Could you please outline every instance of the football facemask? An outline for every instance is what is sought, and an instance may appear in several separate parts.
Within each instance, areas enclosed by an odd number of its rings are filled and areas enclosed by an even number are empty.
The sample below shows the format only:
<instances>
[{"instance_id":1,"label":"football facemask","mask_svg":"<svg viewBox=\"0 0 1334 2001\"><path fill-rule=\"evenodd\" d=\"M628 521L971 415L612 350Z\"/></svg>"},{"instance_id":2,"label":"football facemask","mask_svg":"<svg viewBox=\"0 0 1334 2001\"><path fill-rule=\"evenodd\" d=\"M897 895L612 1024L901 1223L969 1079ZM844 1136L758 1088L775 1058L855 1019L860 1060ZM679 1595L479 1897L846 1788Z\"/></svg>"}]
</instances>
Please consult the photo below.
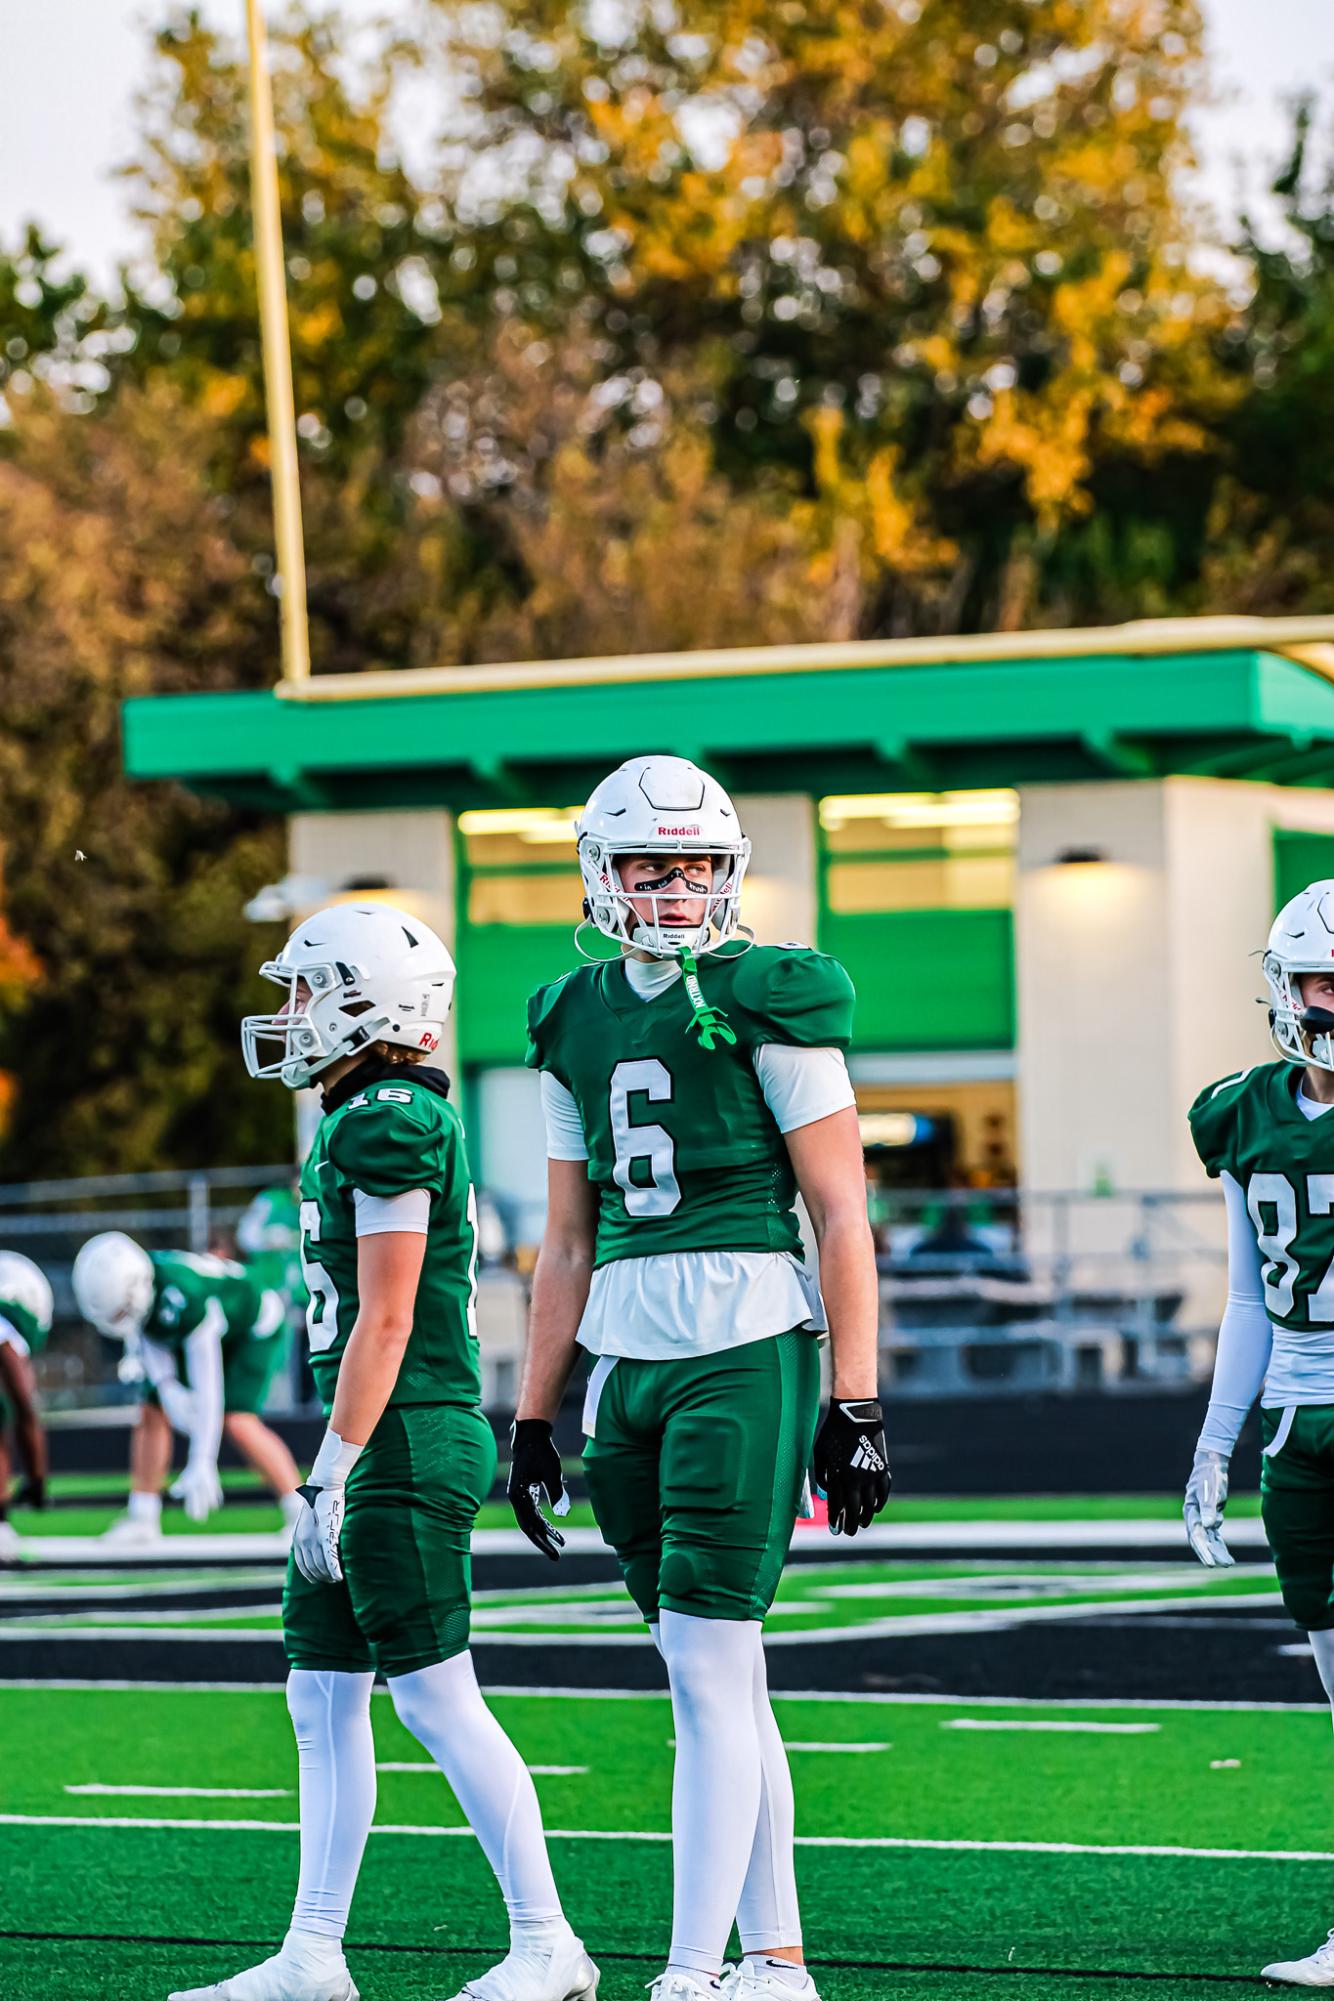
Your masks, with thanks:
<instances>
[{"instance_id":1,"label":"football facemask","mask_svg":"<svg viewBox=\"0 0 1334 2001\"><path fill-rule=\"evenodd\" d=\"M661 958L715 950L738 929L740 892L751 850L730 800L720 784L688 760L674 757L642 757L627 761L597 787L577 824L578 853L585 892L585 919L620 944ZM661 859L660 869L645 869L634 885L623 884L617 862L626 857ZM706 857L712 864L712 880L704 886L686 876L681 861L689 856ZM687 899L698 907L698 917L686 923L672 907Z\"/></svg>"}]
</instances>

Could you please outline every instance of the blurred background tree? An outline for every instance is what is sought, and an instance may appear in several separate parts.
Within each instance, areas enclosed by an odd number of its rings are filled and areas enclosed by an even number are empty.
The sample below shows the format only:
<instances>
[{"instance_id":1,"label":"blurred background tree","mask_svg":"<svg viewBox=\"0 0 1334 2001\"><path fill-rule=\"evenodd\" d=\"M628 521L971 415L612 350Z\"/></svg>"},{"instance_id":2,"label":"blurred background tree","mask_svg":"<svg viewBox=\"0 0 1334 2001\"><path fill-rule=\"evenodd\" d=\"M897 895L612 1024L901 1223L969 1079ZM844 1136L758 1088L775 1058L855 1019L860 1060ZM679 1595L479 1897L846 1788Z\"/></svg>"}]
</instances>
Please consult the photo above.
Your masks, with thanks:
<instances>
[{"instance_id":1,"label":"blurred background tree","mask_svg":"<svg viewBox=\"0 0 1334 2001\"><path fill-rule=\"evenodd\" d=\"M273 40L314 656L322 670L1080 623L1173 612L1328 609L1334 298L1334 191L1309 185L1306 113L1281 178L1287 247L1217 243L1185 197L1187 104L1205 87L1195 0L701 0L686 19L670 0L498 0L486 7L422 0L411 26L349 36L336 21L293 12ZM102 299L34 226L0 261L0 693L6 705L0 1068L22 1068L22 1089L0 1100L0 1174L272 1156L286 1145L286 1104L257 1086L236 1097L235 1024L261 941L239 916L244 896L281 869L279 831L166 789L128 788L119 780L118 703L131 692L271 683L277 650L241 50L180 9L155 34L131 178L145 226L146 256Z\"/></svg>"}]
</instances>

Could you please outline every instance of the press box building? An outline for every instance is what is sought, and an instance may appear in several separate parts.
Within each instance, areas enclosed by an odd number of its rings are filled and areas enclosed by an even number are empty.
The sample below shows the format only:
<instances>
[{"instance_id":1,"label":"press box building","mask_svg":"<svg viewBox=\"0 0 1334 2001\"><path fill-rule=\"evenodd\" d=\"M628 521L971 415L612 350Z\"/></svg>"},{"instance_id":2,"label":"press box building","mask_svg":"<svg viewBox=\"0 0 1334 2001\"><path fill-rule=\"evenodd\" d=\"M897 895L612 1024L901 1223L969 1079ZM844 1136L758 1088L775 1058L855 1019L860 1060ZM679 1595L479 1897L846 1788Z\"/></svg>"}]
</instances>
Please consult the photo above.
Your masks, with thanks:
<instances>
[{"instance_id":1,"label":"press box building","mask_svg":"<svg viewBox=\"0 0 1334 2001\"><path fill-rule=\"evenodd\" d=\"M876 1171L910 1184L1019 1182L1028 1191L1199 1189L1184 1112L1201 1083L1267 1054L1257 953L1277 904L1313 876L1334 875L1334 652L1295 621L1227 620L921 642L877 642L324 677L270 692L145 697L125 705L126 771L288 817L291 873L274 913L342 894L382 894L415 906L448 940L460 967L453 1050L480 1179L530 1234L542 1209L543 1162L535 1077L523 1068L525 996L572 965L581 893L572 844L572 811L612 765L649 749L687 754L714 772L736 797L754 852L743 912L762 941L812 941L847 964L859 993L851 1068Z\"/></svg>"}]
</instances>

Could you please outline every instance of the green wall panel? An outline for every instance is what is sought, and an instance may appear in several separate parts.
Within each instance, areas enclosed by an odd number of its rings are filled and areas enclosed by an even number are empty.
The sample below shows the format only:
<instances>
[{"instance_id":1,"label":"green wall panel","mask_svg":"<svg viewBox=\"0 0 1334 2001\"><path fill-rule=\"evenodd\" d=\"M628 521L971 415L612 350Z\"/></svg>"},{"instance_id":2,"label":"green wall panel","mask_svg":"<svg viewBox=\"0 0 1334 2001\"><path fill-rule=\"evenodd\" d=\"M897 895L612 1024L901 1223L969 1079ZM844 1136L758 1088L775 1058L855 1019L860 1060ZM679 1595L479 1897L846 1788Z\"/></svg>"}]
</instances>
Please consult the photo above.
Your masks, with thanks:
<instances>
[{"instance_id":1,"label":"green wall panel","mask_svg":"<svg viewBox=\"0 0 1334 2001\"><path fill-rule=\"evenodd\" d=\"M862 914L823 914L819 945L846 965L858 992L853 1046L867 1050L927 1050L1010 1048L1014 1042L1014 978L1012 913L1007 909L923 910Z\"/></svg>"},{"instance_id":2,"label":"green wall panel","mask_svg":"<svg viewBox=\"0 0 1334 2001\"><path fill-rule=\"evenodd\" d=\"M459 969L457 1012L460 1060L464 1063L522 1063L526 1041L526 1006L529 995L540 985L557 978L578 963L571 925L535 926L493 924L461 926L457 942Z\"/></svg>"},{"instance_id":3,"label":"green wall panel","mask_svg":"<svg viewBox=\"0 0 1334 2001\"><path fill-rule=\"evenodd\" d=\"M1274 831L1274 873L1276 910L1311 882L1334 877L1334 835L1281 829Z\"/></svg>"}]
</instances>

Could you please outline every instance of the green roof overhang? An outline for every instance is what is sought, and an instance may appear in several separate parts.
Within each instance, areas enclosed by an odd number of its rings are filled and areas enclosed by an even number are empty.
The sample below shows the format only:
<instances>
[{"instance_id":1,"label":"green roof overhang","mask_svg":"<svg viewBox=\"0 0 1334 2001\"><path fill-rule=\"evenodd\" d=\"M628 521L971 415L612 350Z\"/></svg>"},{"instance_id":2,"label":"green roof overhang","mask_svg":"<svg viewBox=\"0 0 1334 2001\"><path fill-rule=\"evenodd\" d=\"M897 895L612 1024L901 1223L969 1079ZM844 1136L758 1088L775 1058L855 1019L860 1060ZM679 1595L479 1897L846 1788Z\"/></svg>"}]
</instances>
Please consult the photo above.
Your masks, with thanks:
<instances>
[{"instance_id":1,"label":"green roof overhang","mask_svg":"<svg viewBox=\"0 0 1334 2001\"><path fill-rule=\"evenodd\" d=\"M691 755L735 790L829 792L920 790L1187 774L1302 784L1334 785L1334 679L1323 646L1294 655L1260 644L1185 646L1178 626L1170 645L1117 644L1133 630L904 645L855 645L346 677L268 692L160 696L130 700L124 710L126 771L137 780L170 779L241 805L279 812L567 802L580 798L611 765L649 748ZM1054 648L1055 637L1084 643Z\"/></svg>"}]
</instances>

